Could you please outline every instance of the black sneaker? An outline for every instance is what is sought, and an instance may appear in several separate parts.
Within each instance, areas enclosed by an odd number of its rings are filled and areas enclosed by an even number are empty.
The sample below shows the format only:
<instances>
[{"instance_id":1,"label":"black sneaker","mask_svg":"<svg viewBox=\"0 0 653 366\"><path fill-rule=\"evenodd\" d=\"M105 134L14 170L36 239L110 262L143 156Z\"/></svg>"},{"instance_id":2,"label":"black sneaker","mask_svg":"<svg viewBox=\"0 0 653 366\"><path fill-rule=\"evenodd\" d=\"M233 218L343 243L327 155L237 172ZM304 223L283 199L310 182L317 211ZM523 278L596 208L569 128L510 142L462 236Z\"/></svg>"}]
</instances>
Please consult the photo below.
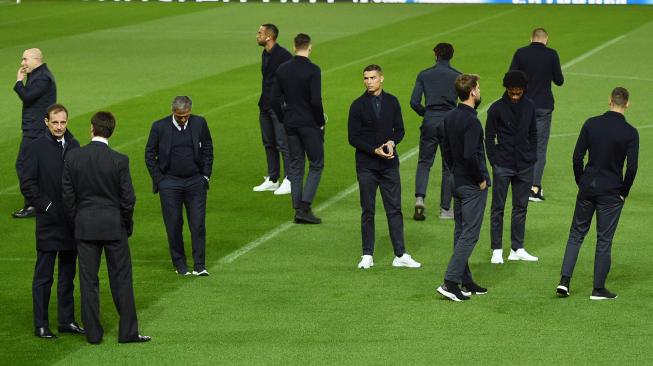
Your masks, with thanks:
<instances>
[{"instance_id":1,"label":"black sneaker","mask_svg":"<svg viewBox=\"0 0 653 366\"><path fill-rule=\"evenodd\" d=\"M424 205L416 204L415 206L413 219L417 221L424 221L426 217L425 217L424 213L425 209Z\"/></svg>"},{"instance_id":2,"label":"black sneaker","mask_svg":"<svg viewBox=\"0 0 653 366\"><path fill-rule=\"evenodd\" d=\"M542 193L542 189L541 186L538 190L538 191L536 194L531 188L529 199L529 201L536 202L540 202L545 200L545 199Z\"/></svg>"},{"instance_id":3,"label":"black sneaker","mask_svg":"<svg viewBox=\"0 0 653 366\"><path fill-rule=\"evenodd\" d=\"M450 299L450 300L458 302L471 299L470 297L463 294L457 284L450 284L445 282L441 286L437 288L437 292L446 298Z\"/></svg>"},{"instance_id":4,"label":"black sneaker","mask_svg":"<svg viewBox=\"0 0 653 366\"><path fill-rule=\"evenodd\" d=\"M617 295L604 288L596 289L596 288L592 291L592 295L590 296L590 300L607 300L616 299Z\"/></svg>"},{"instance_id":5,"label":"black sneaker","mask_svg":"<svg viewBox=\"0 0 653 366\"><path fill-rule=\"evenodd\" d=\"M295 223L302 224L321 224L321 219L315 216L310 208L306 209L297 209L295 213L295 217L294 219Z\"/></svg>"},{"instance_id":6,"label":"black sneaker","mask_svg":"<svg viewBox=\"0 0 653 366\"><path fill-rule=\"evenodd\" d=\"M570 280L568 277L562 276L558 286L557 285L556 292L559 297L568 297L570 294Z\"/></svg>"},{"instance_id":7,"label":"black sneaker","mask_svg":"<svg viewBox=\"0 0 653 366\"><path fill-rule=\"evenodd\" d=\"M20 219L21 218L27 218L34 217L35 215L35 208L32 206L26 206L19 210L12 213L12 217Z\"/></svg>"},{"instance_id":8,"label":"black sneaker","mask_svg":"<svg viewBox=\"0 0 653 366\"><path fill-rule=\"evenodd\" d=\"M461 291L463 295L468 296L473 295L471 294L478 295L483 295L487 293L487 289L482 287L477 284L473 282L469 282L471 283L463 284L462 287Z\"/></svg>"}]
</instances>

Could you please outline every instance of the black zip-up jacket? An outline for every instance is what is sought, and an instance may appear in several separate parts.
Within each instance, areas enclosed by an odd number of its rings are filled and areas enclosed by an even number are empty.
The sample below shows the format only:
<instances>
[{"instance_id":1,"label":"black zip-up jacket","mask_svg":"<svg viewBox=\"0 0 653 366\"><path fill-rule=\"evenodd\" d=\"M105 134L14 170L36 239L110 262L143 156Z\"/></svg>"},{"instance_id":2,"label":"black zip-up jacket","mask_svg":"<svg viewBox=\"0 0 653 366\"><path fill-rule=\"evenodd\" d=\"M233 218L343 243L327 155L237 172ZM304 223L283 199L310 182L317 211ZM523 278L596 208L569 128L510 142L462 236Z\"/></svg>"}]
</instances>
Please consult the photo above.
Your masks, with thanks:
<instances>
[{"instance_id":1,"label":"black zip-up jacket","mask_svg":"<svg viewBox=\"0 0 653 366\"><path fill-rule=\"evenodd\" d=\"M498 166L521 171L534 165L537 158L536 154L537 148L537 135L535 115L535 106L533 102L524 96L517 103L513 103L505 92L502 97L491 105L488 111L485 130L486 137L485 141L486 145L487 158L492 166Z\"/></svg>"},{"instance_id":2,"label":"black zip-up jacket","mask_svg":"<svg viewBox=\"0 0 653 366\"><path fill-rule=\"evenodd\" d=\"M261 56L262 60L261 68L262 78L262 92L258 103L260 110L268 110L272 108L271 100L275 79L275 73L280 65L293 57L290 52L278 44L275 44L269 52L264 49Z\"/></svg>"},{"instance_id":3,"label":"black zip-up jacket","mask_svg":"<svg viewBox=\"0 0 653 366\"><path fill-rule=\"evenodd\" d=\"M556 51L539 42L532 42L529 46L523 47L517 50L513 57L509 70L519 70L525 72L528 77L527 96L532 99L535 103L536 108L554 110L554 99L551 87L552 82L559 86L563 86L564 80L561 68L559 57Z\"/></svg>"},{"instance_id":4,"label":"black zip-up jacket","mask_svg":"<svg viewBox=\"0 0 653 366\"><path fill-rule=\"evenodd\" d=\"M618 195L627 197L634 181L638 166L639 137L636 129L627 122L623 114L617 112L609 111L602 115L588 119L582 127L573 155L573 168L576 182L579 187L579 193L585 196ZM590 151L588 162L583 168L583 162L586 151ZM627 164L625 176L623 172L624 163L627 158Z\"/></svg>"},{"instance_id":5,"label":"black zip-up jacket","mask_svg":"<svg viewBox=\"0 0 653 366\"><path fill-rule=\"evenodd\" d=\"M424 116L430 112L440 112L452 110L456 107L457 96L454 83L457 76L462 73L450 66L449 60L438 60L435 65L420 72L417 77L410 101L411 108L420 116ZM425 101L425 106L421 105L422 99L423 94Z\"/></svg>"},{"instance_id":6,"label":"black zip-up jacket","mask_svg":"<svg viewBox=\"0 0 653 366\"><path fill-rule=\"evenodd\" d=\"M485 154L483 140L483 130L475 109L460 102L457 108L446 114L444 120L444 133L445 137L442 146L442 153L448 166L452 168L452 172L454 176L454 185L456 188L464 185L478 185L485 179L489 187L490 183L490 178L485 161Z\"/></svg>"},{"instance_id":7,"label":"black zip-up jacket","mask_svg":"<svg viewBox=\"0 0 653 366\"><path fill-rule=\"evenodd\" d=\"M27 77L26 83L17 81L14 87L14 90L21 100L23 104L22 109L22 125L23 135L34 138L41 136L46 128L44 122L47 108L56 102L57 94L55 79L46 64L42 64L31 72Z\"/></svg>"},{"instance_id":8,"label":"black zip-up jacket","mask_svg":"<svg viewBox=\"0 0 653 366\"><path fill-rule=\"evenodd\" d=\"M325 125L321 93L321 72L319 67L311 62L307 57L295 56L278 67L272 97L272 106L278 116L283 116L282 120L285 127L321 127Z\"/></svg>"},{"instance_id":9,"label":"black zip-up jacket","mask_svg":"<svg viewBox=\"0 0 653 366\"><path fill-rule=\"evenodd\" d=\"M36 241L37 249L43 251L74 250L76 247L74 239L72 224L64 210L62 195L62 178L65 158L69 152L80 147L79 143L69 131L64 134L65 144L63 150L47 128L42 136L32 141L26 151L26 162L24 171L20 178L20 189L24 196L33 203L36 209Z\"/></svg>"},{"instance_id":10,"label":"black zip-up jacket","mask_svg":"<svg viewBox=\"0 0 653 366\"><path fill-rule=\"evenodd\" d=\"M400 104L396 97L383 91L381 97L380 119L376 117L372 103L372 97L366 92L352 103L349 111L348 126L348 137L350 145L356 148L356 166L372 169L382 169L397 166L399 162L399 157L396 150L396 146L402 141L405 133ZM395 141L395 159L385 159L375 154L374 150L390 140Z\"/></svg>"}]
</instances>

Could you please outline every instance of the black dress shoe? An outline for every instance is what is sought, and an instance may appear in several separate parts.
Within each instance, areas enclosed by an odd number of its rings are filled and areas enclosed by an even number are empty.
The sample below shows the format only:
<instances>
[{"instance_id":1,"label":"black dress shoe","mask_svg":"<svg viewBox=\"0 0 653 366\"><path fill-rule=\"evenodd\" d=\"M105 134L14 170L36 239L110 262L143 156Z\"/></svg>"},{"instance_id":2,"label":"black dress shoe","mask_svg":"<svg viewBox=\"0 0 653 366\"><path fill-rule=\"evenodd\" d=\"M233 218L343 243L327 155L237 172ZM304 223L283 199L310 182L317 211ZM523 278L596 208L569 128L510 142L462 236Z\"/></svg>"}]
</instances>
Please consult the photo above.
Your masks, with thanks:
<instances>
[{"instance_id":1,"label":"black dress shoe","mask_svg":"<svg viewBox=\"0 0 653 366\"><path fill-rule=\"evenodd\" d=\"M151 337L142 335L138 335L137 337L132 339L126 340L119 340L119 343L140 343L147 342L151 340Z\"/></svg>"},{"instance_id":2,"label":"black dress shoe","mask_svg":"<svg viewBox=\"0 0 653 366\"><path fill-rule=\"evenodd\" d=\"M36 328L35 329L35 335L38 337L46 339L53 339L57 338L57 336L53 334L51 330L47 327L38 327Z\"/></svg>"},{"instance_id":3,"label":"black dress shoe","mask_svg":"<svg viewBox=\"0 0 653 366\"><path fill-rule=\"evenodd\" d=\"M60 324L58 327L58 331L61 333L85 334L86 333L84 329L80 327L77 323L73 322L72 323L66 324Z\"/></svg>"},{"instance_id":4,"label":"black dress shoe","mask_svg":"<svg viewBox=\"0 0 653 366\"><path fill-rule=\"evenodd\" d=\"M35 215L35 210L33 206L26 206L28 207L24 207L21 209L12 213L12 217L17 218L27 218L34 217Z\"/></svg>"},{"instance_id":5,"label":"black dress shoe","mask_svg":"<svg viewBox=\"0 0 653 366\"><path fill-rule=\"evenodd\" d=\"M294 221L299 224L319 224L323 221L321 219L315 216L310 208L304 209L301 208L296 210Z\"/></svg>"}]
</instances>

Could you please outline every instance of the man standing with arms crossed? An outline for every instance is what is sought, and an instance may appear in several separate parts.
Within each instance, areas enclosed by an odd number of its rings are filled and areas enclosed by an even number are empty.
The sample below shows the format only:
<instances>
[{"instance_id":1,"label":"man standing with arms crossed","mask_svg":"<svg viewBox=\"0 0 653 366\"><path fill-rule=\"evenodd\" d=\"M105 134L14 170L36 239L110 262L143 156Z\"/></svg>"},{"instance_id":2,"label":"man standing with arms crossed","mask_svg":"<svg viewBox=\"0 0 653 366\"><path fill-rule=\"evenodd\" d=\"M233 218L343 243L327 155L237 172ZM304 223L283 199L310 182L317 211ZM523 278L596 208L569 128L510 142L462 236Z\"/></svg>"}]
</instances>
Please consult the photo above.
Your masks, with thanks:
<instances>
[{"instance_id":1,"label":"man standing with arms crossed","mask_svg":"<svg viewBox=\"0 0 653 366\"><path fill-rule=\"evenodd\" d=\"M581 129L573 155L573 168L576 182L579 189L570 231L562 265L561 279L556 290L559 296L566 297L570 295L570 282L582 243L590 228L592 218L596 212L597 243L594 264L594 287L590 300L603 300L614 299L618 296L607 289L605 284L611 265L611 254L612 242L623 206L636 176L638 165L639 139L637 130L626 121L624 114L629 105L629 92L624 88L618 87L613 90L609 99L609 111L600 116L588 119ZM590 155L587 164L582 166L587 151ZM624 174L624 161L628 163Z\"/></svg>"},{"instance_id":2,"label":"man standing with arms crossed","mask_svg":"<svg viewBox=\"0 0 653 366\"><path fill-rule=\"evenodd\" d=\"M62 199L62 179L65 157L71 151L80 147L79 143L67 129L68 117L68 110L62 104L55 104L47 108L45 122L47 130L42 136L30 142L26 149L25 164L20 184L21 190L26 198L33 202L36 209L36 239L37 255L32 288L35 335L42 338L56 338L49 327L48 310L56 258L59 258L57 290L59 333L84 334L84 330L74 320L74 281L77 265L76 261L77 255L72 223L65 214Z\"/></svg>"},{"instance_id":3,"label":"man standing with arms crossed","mask_svg":"<svg viewBox=\"0 0 653 366\"><path fill-rule=\"evenodd\" d=\"M348 128L350 145L356 148L356 168L360 194L360 203L362 208L361 225L363 248L363 256L357 268L368 269L373 265L373 256L375 240L375 201L377 189L380 188L395 256L392 265L398 267L420 268L421 264L415 261L405 250L404 243L403 216L401 210L401 187L398 155L395 147L404 138L404 128L400 105L396 97L383 91L384 76L381 67L377 65L368 65L363 72L366 92L352 103L349 113Z\"/></svg>"},{"instance_id":4,"label":"man standing with arms crossed","mask_svg":"<svg viewBox=\"0 0 653 366\"><path fill-rule=\"evenodd\" d=\"M424 70L418 75L410 101L411 108L419 115L424 117L420 130L419 158L417 168L415 182L415 210L413 218L420 221L425 219L425 205L424 201L428 184L430 170L433 164L437 150L443 137L443 120L446 113L456 107L456 92L454 84L456 77L460 75L459 71L449 65L454 53L453 45L447 43L438 43L433 50L436 58L436 65ZM440 193L440 219L453 219L453 211L450 205L453 191L451 173L442 157L442 176ZM423 94L426 106L421 105Z\"/></svg>"},{"instance_id":5,"label":"man standing with arms crossed","mask_svg":"<svg viewBox=\"0 0 653 366\"><path fill-rule=\"evenodd\" d=\"M82 319L85 326L87 342L98 345L102 340L104 332L100 319L99 286L98 273L103 249L105 252L110 285L113 300L120 317L118 342L123 343L150 341L151 337L139 335L132 280L132 266L128 238L133 232L133 212L136 199L134 193L129 167L129 158L109 148L109 140L115 128L115 117L109 112L98 112L91 118L91 132L92 140L88 145L70 152L64 164L64 172L62 182L63 200L66 211L75 226L75 238L78 244L78 249L82 303Z\"/></svg>"},{"instance_id":6,"label":"man standing with arms crossed","mask_svg":"<svg viewBox=\"0 0 653 366\"><path fill-rule=\"evenodd\" d=\"M275 73L280 65L293 57L289 52L276 42L279 32L278 28L273 24L264 24L259 27L256 38L258 45L264 47L262 54L262 92L258 103L259 107L259 119L263 144L266 152L268 174L264 179L263 183L253 188L253 191L273 191L275 195L289 194L291 190L291 182L285 177L280 184L280 154L283 161L284 172L287 176L289 169L289 156L286 133L280 119L272 108L271 97L275 79Z\"/></svg>"},{"instance_id":7,"label":"man standing with arms crossed","mask_svg":"<svg viewBox=\"0 0 653 366\"><path fill-rule=\"evenodd\" d=\"M17 74L17 81L14 90L23 103L22 110L22 138L16 163L16 171L20 182L22 173L25 168L25 160L26 150L29 142L42 136L46 129L42 121L46 116L46 109L56 102L57 92L54 77L43 60L43 56L40 50L35 47L24 51L21 64ZM35 216L35 210L32 203L26 197L23 208L11 214L15 218L25 218Z\"/></svg>"},{"instance_id":8,"label":"man standing with arms crossed","mask_svg":"<svg viewBox=\"0 0 653 366\"><path fill-rule=\"evenodd\" d=\"M292 202L295 213L294 219L296 223L305 224L320 224L321 220L314 215L311 209L311 205L317 191L324 165L324 149L323 151L325 122L321 94L321 73L320 68L308 59L312 50L311 38L306 34L300 33L294 39L294 50L296 55L278 68L272 99L273 106L278 117L283 115L283 122L287 135L290 154L290 174ZM309 171L304 185L305 157L309 159ZM285 107L280 106L283 100Z\"/></svg>"},{"instance_id":9,"label":"man standing with arms crossed","mask_svg":"<svg viewBox=\"0 0 653 366\"><path fill-rule=\"evenodd\" d=\"M529 200L536 202L544 200L542 188L542 180L546 159L546 155L551 126L552 113L554 108L554 99L551 87L552 82L559 86L563 85L564 81L558 54L554 49L547 47L548 39L548 33L542 28L537 28L532 32L530 45L517 50L514 55L508 71L517 70L525 72L528 78L527 97L534 101L536 109L537 149L537 159L533 171L533 181Z\"/></svg>"},{"instance_id":10,"label":"man standing with arms crossed","mask_svg":"<svg viewBox=\"0 0 653 366\"><path fill-rule=\"evenodd\" d=\"M485 165L485 155L483 143L483 130L476 111L481 101L479 75L462 74L456 78L455 85L460 104L445 116L444 127L443 155L454 176L454 216L455 221L453 253L444 277L444 282L437 290L442 296L457 302L470 299L471 294L484 294L488 291L474 282L467 262L478 240L483 218L487 197L487 188L490 184L489 174ZM459 288L462 283L464 294Z\"/></svg>"},{"instance_id":11,"label":"man standing with arms crossed","mask_svg":"<svg viewBox=\"0 0 653 366\"><path fill-rule=\"evenodd\" d=\"M525 224L533 173L533 165L536 159L537 137L535 114L535 107L532 101L525 97L527 78L522 71L512 70L505 74L503 82L506 91L502 97L491 105L487 114L486 131L486 147L488 159L492 167L493 173L491 216L491 228L490 232L492 253L491 264L503 264L503 251L502 246L504 210L509 186L512 186L511 245L509 260L538 261L537 257L530 255L524 248Z\"/></svg>"}]
</instances>

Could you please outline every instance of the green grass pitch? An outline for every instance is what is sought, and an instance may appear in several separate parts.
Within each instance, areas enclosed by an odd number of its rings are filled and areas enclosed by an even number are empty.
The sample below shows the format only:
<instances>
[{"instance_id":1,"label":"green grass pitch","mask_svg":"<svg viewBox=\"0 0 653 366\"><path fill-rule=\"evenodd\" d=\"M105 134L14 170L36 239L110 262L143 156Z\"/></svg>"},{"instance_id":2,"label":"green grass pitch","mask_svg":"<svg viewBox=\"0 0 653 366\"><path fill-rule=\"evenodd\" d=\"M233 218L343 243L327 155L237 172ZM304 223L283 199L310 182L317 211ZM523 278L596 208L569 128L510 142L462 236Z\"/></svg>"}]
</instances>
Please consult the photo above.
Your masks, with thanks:
<instances>
[{"instance_id":1,"label":"green grass pitch","mask_svg":"<svg viewBox=\"0 0 653 366\"><path fill-rule=\"evenodd\" d=\"M652 364L651 290L653 286L651 204L652 110L651 106L653 7L621 6L490 6L335 4L251 4L64 1L0 1L0 250L0 363L4 365L150 365L420 364L531 364ZM117 319L104 273L101 278L101 305L106 334L101 346L89 346L82 337L66 336L47 342L32 336L31 280L35 258L33 220L14 220L8 214L22 204L13 167L20 137L20 102L11 89L23 49L40 46L58 82L59 100L71 109L70 130L85 144L89 139L89 115L101 109L113 111L119 121L111 146L129 155L137 197L134 234L131 240L135 291L141 331L154 339L143 346L117 344ZM544 184L547 202L529 205L526 247L541 259L538 263L489 264L489 206L480 238L470 264L478 283L489 287L489 294L461 304L443 300L436 292L451 254L453 223L437 220L439 163L432 170L425 223L412 221L413 187L420 119L407 105L417 72L433 63L432 48L436 42L449 41L456 49L452 65L461 70L480 74L485 108L502 93L501 80L515 49L528 43L531 28L545 26L564 66L565 86L554 89L556 104ZM314 37L313 61L322 67L324 107L330 118L326 134L325 172L314 204L325 223L311 227L291 225L290 199L250 191L266 172L256 104L260 87L260 49L254 41L257 27L271 21L281 28L280 43L290 48L293 34L304 31ZM639 172L626 204L614 242L613 265L607 284L620 298L608 303L590 301L595 233L590 231L576 269L571 298L557 299L554 293L576 195L570 158L579 128L586 118L605 112L609 93L617 85L631 90L631 106L626 118L639 129L641 142ZM143 162L145 140L152 122L167 114L173 95L188 94L194 99L194 112L208 118L216 147L214 169L207 213L207 258L210 278L182 278L173 274L158 201ZM394 269L382 204L378 201L376 266L365 273L355 268L360 255L360 210L355 186L354 151L347 143L346 118L350 102L363 92L362 68L372 62L385 68L385 90L396 95L402 104L407 136L400 146L407 251L424 264L420 270ZM56 325L56 296L53 290L50 321Z\"/></svg>"}]
</instances>

